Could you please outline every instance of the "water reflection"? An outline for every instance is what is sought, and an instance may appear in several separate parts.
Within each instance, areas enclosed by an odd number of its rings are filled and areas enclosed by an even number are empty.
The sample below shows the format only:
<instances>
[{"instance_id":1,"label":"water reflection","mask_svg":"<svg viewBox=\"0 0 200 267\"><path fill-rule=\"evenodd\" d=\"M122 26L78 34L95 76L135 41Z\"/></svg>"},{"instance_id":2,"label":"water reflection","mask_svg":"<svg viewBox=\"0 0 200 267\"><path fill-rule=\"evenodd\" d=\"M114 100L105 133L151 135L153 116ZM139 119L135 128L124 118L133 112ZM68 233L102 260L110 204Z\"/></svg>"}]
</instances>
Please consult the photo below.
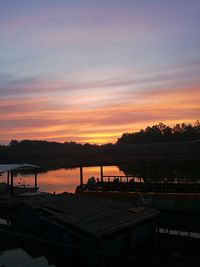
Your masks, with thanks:
<instances>
[{"instance_id":1,"label":"water reflection","mask_svg":"<svg viewBox=\"0 0 200 267\"><path fill-rule=\"evenodd\" d=\"M0 218L0 229L10 229L12 224L11 222L12 221L6 218Z\"/></svg>"},{"instance_id":2,"label":"water reflection","mask_svg":"<svg viewBox=\"0 0 200 267\"><path fill-rule=\"evenodd\" d=\"M60 193L65 192L74 193L76 188L80 183L80 168L61 168L63 169L51 170L44 172L40 172L38 175L38 182L39 190L45 192L56 193ZM23 184L27 186L34 186L34 178L33 174L27 173L15 173L14 184L15 185ZM83 170L84 183L86 183L88 178L92 176L100 177L100 166L93 166L91 167L84 167ZM119 175L125 175L117 166L104 166L104 175L112 175L114 174ZM4 173L1 177L1 181L6 181L6 174Z\"/></svg>"},{"instance_id":3,"label":"water reflection","mask_svg":"<svg viewBox=\"0 0 200 267\"><path fill-rule=\"evenodd\" d=\"M36 266L45 267L49 266L53 267L56 265L49 264L46 258L45 257L33 258L22 249L21 248L17 248L17 249L6 250L2 252L0 252L0 266L9 267L25 266L30 267Z\"/></svg>"},{"instance_id":4,"label":"water reflection","mask_svg":"<svg viewBox=\"0 0 200 267\"><path fill-rule=\"evenodd\" d=\"M199 167L196 166L196 164L186 163L188 164L173 165L149 164L134 164L115 166L103 166L103 174L106 176L113 175L115 176L132 175L135 177L135 181L141 182L148 181L166 181L176 183L195 182L200 183L200 176ZM74 193L76 188L80 183L80 168L61 168L61 169L41 171L38 176L38 182L39 190L41 191L53 193L53 192L58 193L67 192ZM30 173L15 173L14 185L34 186L34 175ZM91 167L84 167L83 170L84 183L86 183L88 178L92 176L99 178L100 176L100 166L93 166ZM6 172L0 178L0 182L6 181Z\"/></svg>"},{"instance_id":5,"label":"water reflection","mask_svg":"<svg viewBox=\"0 0 200 267\"><path fill-rule=\"evenodd\" d=\"M119 166L119 169L127 175L131 175L135 174L136 176L141 177L145 179L158 179L156 180L163 179L171 180L178 179L178 180L185 179L191 181L195 181L200 180L200 177L199 162L193 162L195 161L191 162L175 163L170 163L166 162L166 163L161 162L147 163L149 162L144 163L132 164L124 164Z\"/></svg>"}]
</instances>

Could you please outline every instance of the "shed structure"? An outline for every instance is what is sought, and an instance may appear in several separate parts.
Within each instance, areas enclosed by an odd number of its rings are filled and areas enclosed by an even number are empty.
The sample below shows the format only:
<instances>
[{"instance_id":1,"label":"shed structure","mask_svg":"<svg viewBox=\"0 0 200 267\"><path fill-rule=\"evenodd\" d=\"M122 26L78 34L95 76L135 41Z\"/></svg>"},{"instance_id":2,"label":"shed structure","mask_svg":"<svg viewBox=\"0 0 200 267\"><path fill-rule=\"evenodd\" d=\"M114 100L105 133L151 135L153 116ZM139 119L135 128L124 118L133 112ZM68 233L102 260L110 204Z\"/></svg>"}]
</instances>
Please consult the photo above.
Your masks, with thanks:
<instances>
[{"instance_id":1,"label":"shed structure","mask_svg":"<svg viewBox=\"0 0 200 267\"><path fill-rule=\"evenodd\" d=\"M150 239L152 239L155 233L155 220L159 214L159 210L143 207L136 207L131 203L116 202L116 201L77 194L64 193L56 195L45 195L32 198L24 201L24 208L21 209L20 220L33 232L37 235L46 239L46 238L66 245L63 246L65 254L78 255L86 260L90 260L92 264L96 264L99 258L99 251L104 255L110 256L139 245ZM89 251L94 249L98 252L95 257L93 252L93 257L88 255ZM73 248L79 248L78 252Z\"/></svg>"},{"instance_id":2,"label":"shed structure","mask_svg":"<svg viewBox=\"0 0 200 267\"><path fill-rule=\"evenodd\" d=\"M23 163L25 164L0 164L0 173L8 172L7 173L7 180L6 185L7 187L10 191L10 195L13 196L14 194L14 171L29 170L33 170L34 172L34 187L36 192L38 188L37 185L37 171L39 167L39 166Z\"/></svg>"}]
</instances>

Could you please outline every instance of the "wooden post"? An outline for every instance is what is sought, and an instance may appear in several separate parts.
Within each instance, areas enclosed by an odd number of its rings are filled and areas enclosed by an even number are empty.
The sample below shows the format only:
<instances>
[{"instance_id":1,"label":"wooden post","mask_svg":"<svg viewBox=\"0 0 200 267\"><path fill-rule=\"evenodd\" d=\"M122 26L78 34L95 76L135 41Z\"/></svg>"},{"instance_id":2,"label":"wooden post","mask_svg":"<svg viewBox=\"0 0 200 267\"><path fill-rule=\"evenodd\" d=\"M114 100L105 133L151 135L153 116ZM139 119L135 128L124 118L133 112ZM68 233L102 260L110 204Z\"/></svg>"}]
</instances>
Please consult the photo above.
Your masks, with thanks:
<instances>
[{"instance_id":1,"label":"wooden post","mask_svg":"<svg viewBox=\"0 0 200 267\"><path fill-rule=\"evenodd\" d=\"M11 181L10 194L12 197L14 195L13 186L13 171L11 169Z\"/></svg>"},{"instance_id":2,"label":"wooden post","mask_svg":"<svg viewBox=\"0 0 200 267\"><path fill-rule=\"evenodd\" d=\"M80 167L80 187L82 193L83 190L83 167Z\"/></svg>"},{"instance_id":3,"label":"wooden post","mask_svg":"<svg viewBox=\"0 0 200 267\"><path fill-rule=\"evenodd\" d=\"M100 173L101 179L101 183L103 183L103 166L101 164L100 169Z\"/></svg>"},{"instance_id":4,"label":"wooden post","mask_svg":"<svg viewBox=\"0 0 200 267\"><path fill-rule=\"evenodd\" d=\"M37 170L35 168L35 191L37 191Z\"/></svg>"},{"instance_id":5,"label":"wooden post","mask_svg":"<svg viewBox=\"0 0 200 267\"><path fill-rule=\"evenodd\" d=\"M9 185L10 181L10 171L8 171L7 174L7 185Z\"/></svg>"},{"instance_id":6,"label":"wooden post","mask_svg":"<svg viewBox=\"0 0 200 267\"><path fill-rule=\"evenodd\" d=\"M104 191L103 177L103 167L104 166L100 165L100 173L101 181L102 191Z\"/></svg>"}]
</instances>

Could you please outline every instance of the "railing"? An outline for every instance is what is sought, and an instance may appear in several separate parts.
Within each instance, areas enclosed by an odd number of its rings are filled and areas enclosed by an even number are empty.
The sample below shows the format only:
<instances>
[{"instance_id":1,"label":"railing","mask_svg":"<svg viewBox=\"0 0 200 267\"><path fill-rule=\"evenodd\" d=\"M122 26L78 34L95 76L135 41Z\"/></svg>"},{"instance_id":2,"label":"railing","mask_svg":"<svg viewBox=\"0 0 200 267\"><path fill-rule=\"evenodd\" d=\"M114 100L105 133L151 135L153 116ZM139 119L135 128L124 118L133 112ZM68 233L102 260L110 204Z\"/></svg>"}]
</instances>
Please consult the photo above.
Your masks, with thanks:
<instances>
[{"instance_id":1,"label":"railing","mask_svg":"<svg viewBox=\"0 0 200 267\"><path fill-rule=\"evenodd\" d=\"M85 189L93 191L108 191L131 192L143 192L176 193L193 193L197 194L200 193L200 182L189 182L185 180L179 181L180 182L175 181L159 180L153 179L150 181L140 178L134 176L126 175L121 176L109 175L103 175L101 181L99 181L93 185L84 185L84 189L83 190Z\"/></svg>"}]
</instances>

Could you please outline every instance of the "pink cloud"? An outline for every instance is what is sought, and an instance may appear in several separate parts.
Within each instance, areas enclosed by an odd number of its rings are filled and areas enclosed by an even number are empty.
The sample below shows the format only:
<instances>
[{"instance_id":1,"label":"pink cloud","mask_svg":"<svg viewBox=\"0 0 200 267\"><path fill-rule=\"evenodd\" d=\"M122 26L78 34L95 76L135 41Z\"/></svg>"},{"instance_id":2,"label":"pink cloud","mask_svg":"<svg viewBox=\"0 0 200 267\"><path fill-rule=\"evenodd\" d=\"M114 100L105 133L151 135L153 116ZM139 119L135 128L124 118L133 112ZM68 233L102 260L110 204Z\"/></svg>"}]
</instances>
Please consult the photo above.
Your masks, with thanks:
<instances>
[{"instance_id":1,"label":"pink cloud","mask_svg":"<svg viewBox=\"0 0 200 267\"><path fill-rule=\"evenodd\" d=\"M137 101L132 101L131 93L126 97L121 94L121 99L116 99L116 102L103 102L101 106L91 108L86 104L88 99L85 99L85 107L83 110L82 106L75 105L68 108L64 105L54 106L54 98L47 98L2 100L0 101L1 111L1 129L0 140L21 139L44 139L69 141L69 140L85 142L93 140L97 142L113 142L124 132L132 132L161 121L171 125L182 121L191 123L200 117L200 100L199 87L193 88L189 88L185 89L180 88L163 91L159 91L137 92ZM62 103L62 97L57 97L57 101Z\"/></svg>"}]
</instances>

